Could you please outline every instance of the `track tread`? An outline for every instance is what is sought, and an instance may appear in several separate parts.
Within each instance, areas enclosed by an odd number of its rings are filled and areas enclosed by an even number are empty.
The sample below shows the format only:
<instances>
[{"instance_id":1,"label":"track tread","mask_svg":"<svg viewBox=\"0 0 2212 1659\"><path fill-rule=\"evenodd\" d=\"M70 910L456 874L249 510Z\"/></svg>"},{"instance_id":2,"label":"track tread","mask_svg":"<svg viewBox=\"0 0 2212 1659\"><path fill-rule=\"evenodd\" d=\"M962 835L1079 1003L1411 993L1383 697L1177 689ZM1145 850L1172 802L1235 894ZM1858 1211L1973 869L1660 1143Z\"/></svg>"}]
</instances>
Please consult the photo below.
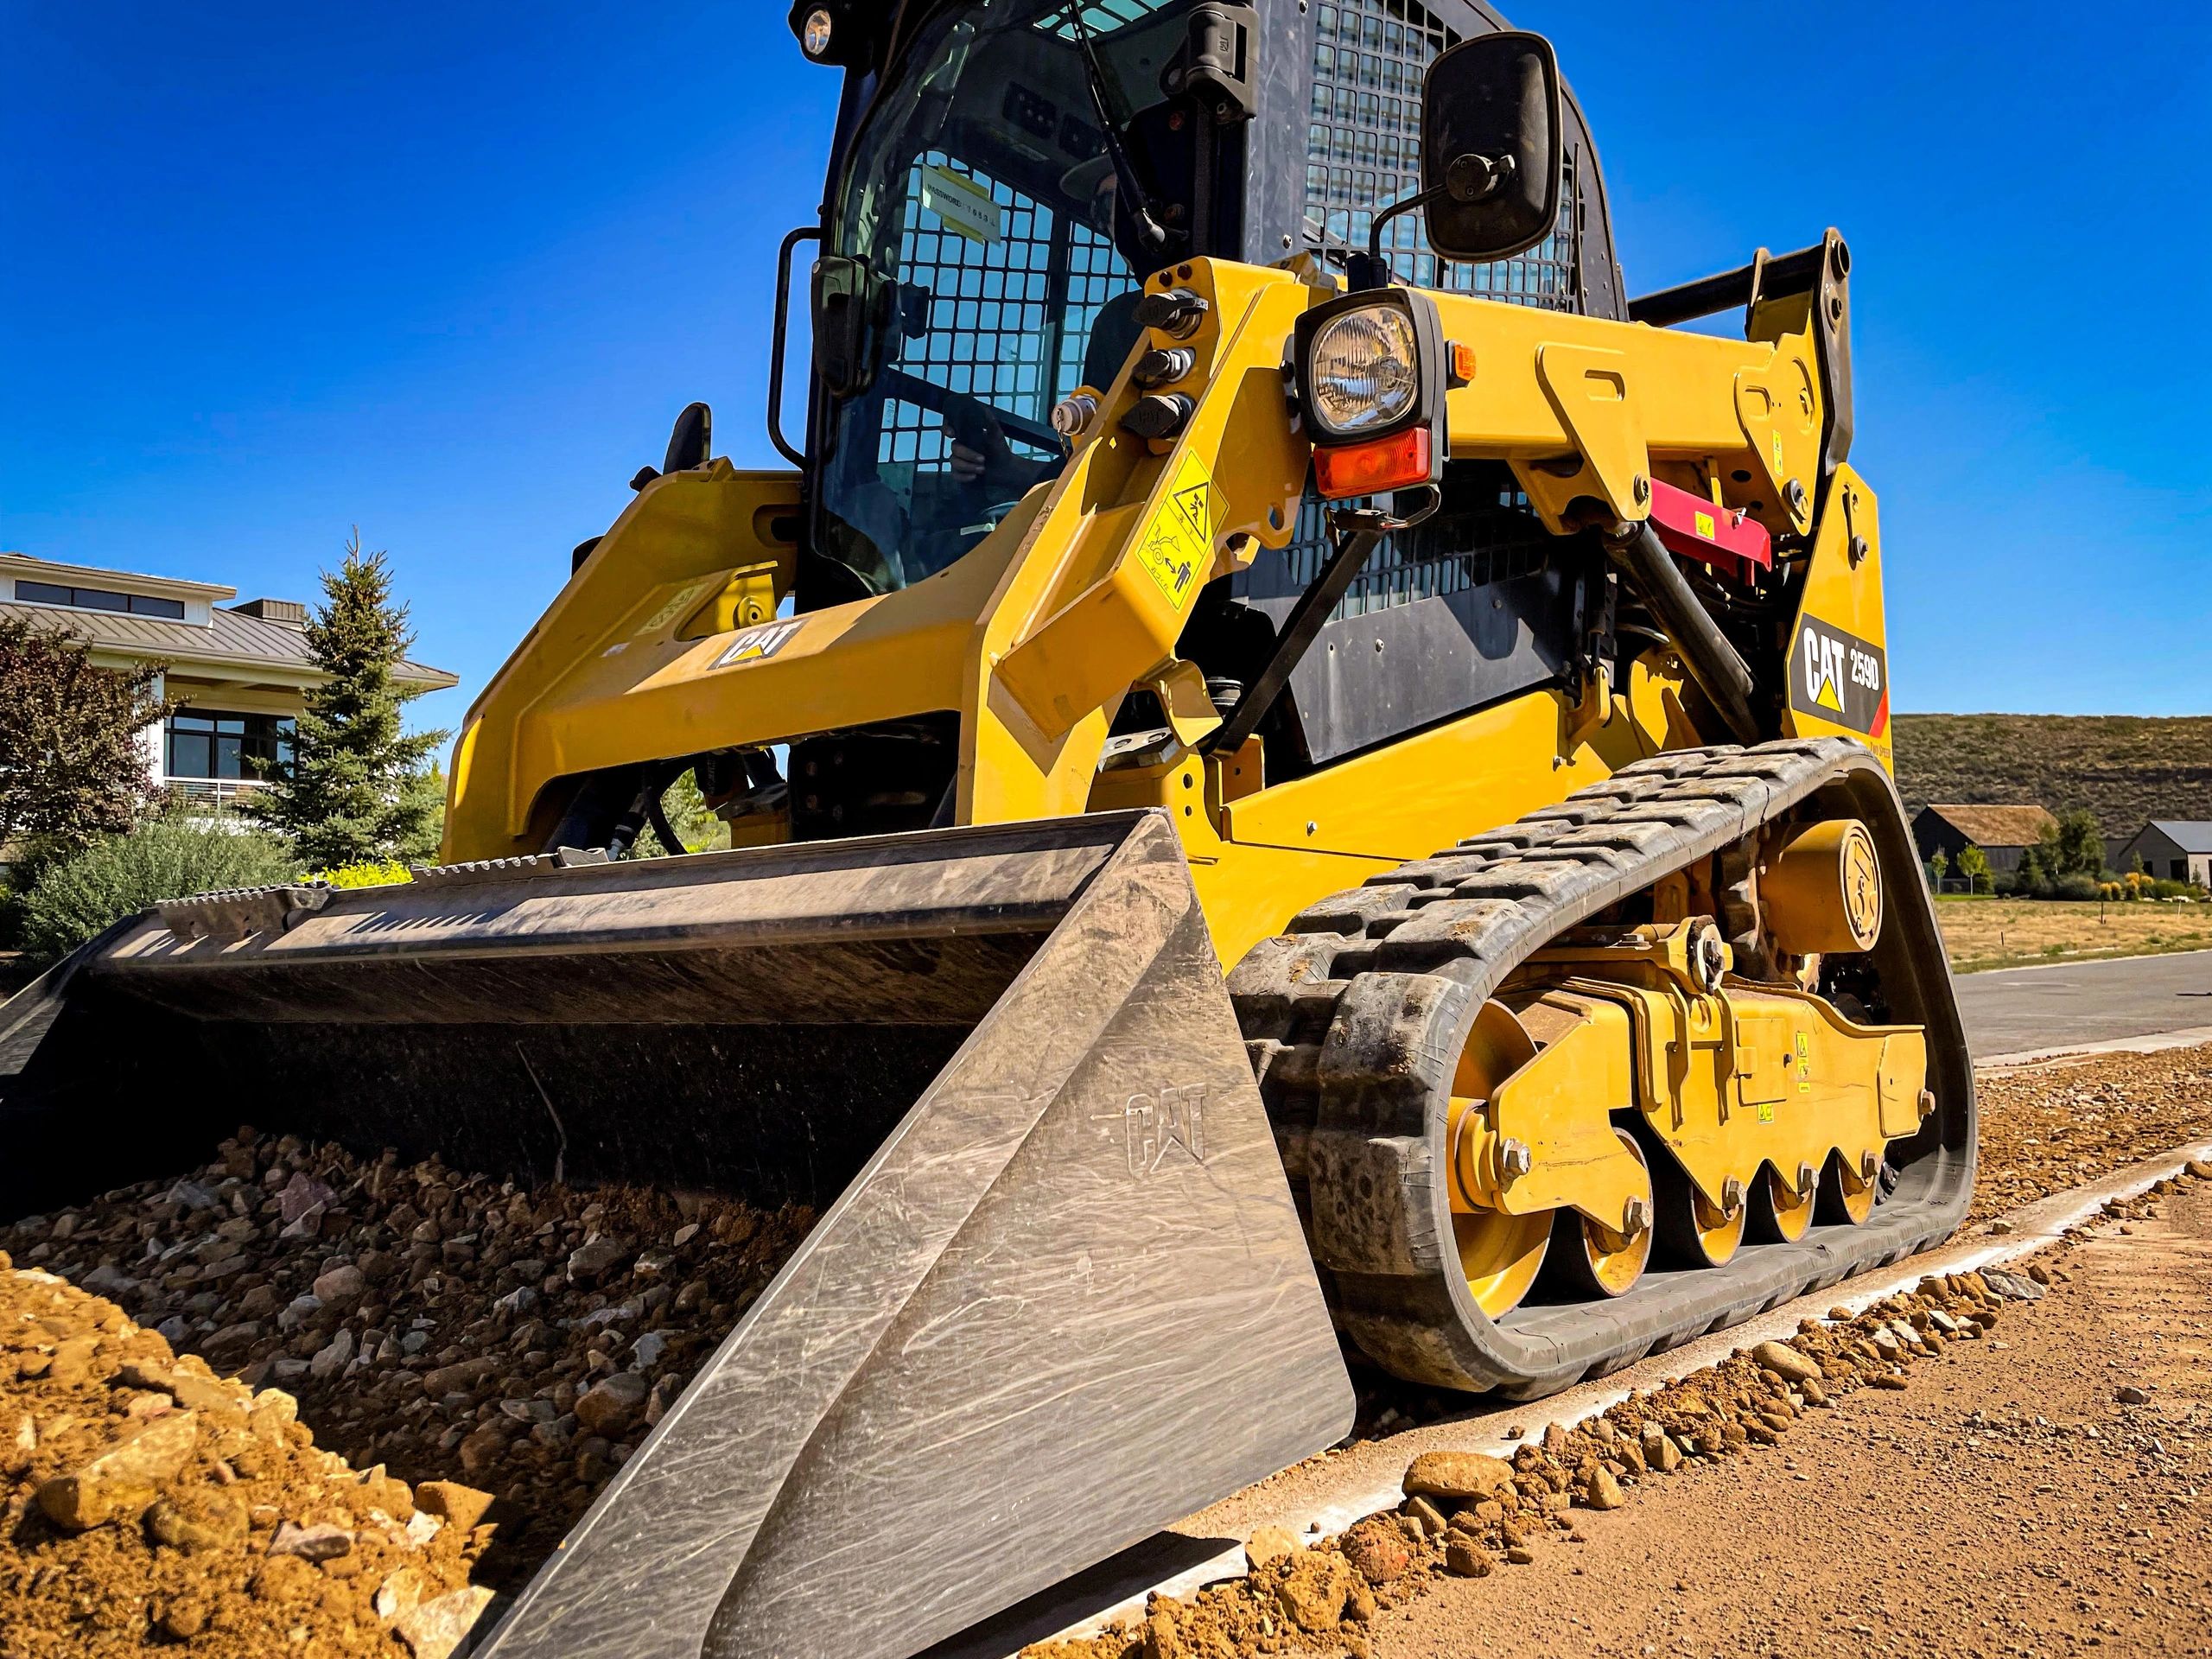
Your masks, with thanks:
<instances>
[{"instance_id":1,"label":"track tread","mask_svg":"<svg viewBox=\"0 0 2212 1659\"><path fill-rule=\"evenodd\" d=\"M1635 763L1558 804L1321 899L1240 963L1229 985L1323 1278L1340 1321L1371 1357L1403 1376L1435 1385L1540 1394L1750 1316L1762 1306L1947 1237L1962 1214L1972 1174L1970 1070L1964 1086L1964 1186L1953 1166L1909 1236L1765 1248L1756 1276L1746 1257L1671 1294L1663 1316L1626 1319L1611 1302L1541 1310L1494 1326L1464 1294L1432 1145L1466 1025L1496 983L1546 940L1672 871L1723 849L1823 788L1847 782L1864 791L1873 770L1901 827L1894 791L1862 745L1839 738L1673 751ZM1946 975L1941 1032L1964 1056ZM1793 1251L1804 1260L1777 1280L1774 1253Z\"/></svg>"}]
</instances>

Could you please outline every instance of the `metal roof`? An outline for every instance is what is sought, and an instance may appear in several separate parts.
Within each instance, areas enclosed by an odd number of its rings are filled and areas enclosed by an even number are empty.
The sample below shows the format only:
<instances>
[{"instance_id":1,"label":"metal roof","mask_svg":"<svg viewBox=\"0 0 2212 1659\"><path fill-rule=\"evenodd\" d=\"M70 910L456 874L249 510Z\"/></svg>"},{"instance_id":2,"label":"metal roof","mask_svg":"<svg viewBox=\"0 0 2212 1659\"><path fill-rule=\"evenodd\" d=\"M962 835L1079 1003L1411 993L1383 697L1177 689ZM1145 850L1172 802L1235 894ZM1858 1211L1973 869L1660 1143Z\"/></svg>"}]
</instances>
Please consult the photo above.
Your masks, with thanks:
<instances>
[{"instance_id":1,"label":"metal roof","mask_svg":"<svg viewBox=\"0 0 2212 1659\"><path fill-rule=\"evenodd\" d=\"M0 616L60 630L85 644L179 666L199 665L239 668L279 667L312 674L318 671L302 630L217 607L211 610L211 626L119 613L83 610L0 601ZM393 677L403 683L439 690L459 683L457 675L412 661L401 664Z\"/></svg>"},{"instance_id":2,"label":"metal roof","mask_svg":"<svg viewBox=\"0 0 2212 1659\"><path fill-rule=\"evenodd\" d=\"M2212 821L2187 821L2151 820L2145 830L2157 830L2186 853L2193 855L2212 855Z\"/></svg>"}]
</instances>

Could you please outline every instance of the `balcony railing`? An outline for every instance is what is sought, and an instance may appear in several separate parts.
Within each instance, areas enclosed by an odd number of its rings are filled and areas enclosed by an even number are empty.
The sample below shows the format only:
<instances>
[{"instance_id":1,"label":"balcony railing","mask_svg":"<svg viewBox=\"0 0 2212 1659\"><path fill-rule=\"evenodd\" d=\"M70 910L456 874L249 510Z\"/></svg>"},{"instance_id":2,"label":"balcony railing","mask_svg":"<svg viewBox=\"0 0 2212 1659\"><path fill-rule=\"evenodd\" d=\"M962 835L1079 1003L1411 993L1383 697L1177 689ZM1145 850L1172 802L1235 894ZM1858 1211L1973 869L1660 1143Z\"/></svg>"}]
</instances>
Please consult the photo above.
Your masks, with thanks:
<instances>
[{"instance_id":1,"label":"balcony railing","mask_svg":"<svg viewBox=\"0 0 2212 1659\"><path fill-rule=\"evenodd\" d=\"M170 779L165 785L170 801L190 814L219 817L232 811L241 798L267 786L259 780Z\"/></svg>"}]
</instances>

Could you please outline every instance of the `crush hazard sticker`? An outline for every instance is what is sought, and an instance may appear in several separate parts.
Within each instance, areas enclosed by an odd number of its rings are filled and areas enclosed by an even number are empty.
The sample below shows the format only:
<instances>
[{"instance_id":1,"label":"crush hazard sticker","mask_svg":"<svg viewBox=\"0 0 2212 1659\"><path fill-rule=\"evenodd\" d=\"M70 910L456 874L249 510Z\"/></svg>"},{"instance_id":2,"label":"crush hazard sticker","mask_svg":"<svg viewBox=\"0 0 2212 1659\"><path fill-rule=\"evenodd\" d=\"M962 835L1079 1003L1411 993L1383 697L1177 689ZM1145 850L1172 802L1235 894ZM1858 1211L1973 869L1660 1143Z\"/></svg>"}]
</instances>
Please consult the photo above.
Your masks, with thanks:
<instances>
[{"instance_id":1,"label":"crush hazard sticker","mask_svg":"<svg viewBox=\"0 0 2212 1659\"><path fill-rule=\"evenodd\" d=\"M1173 485L1137 541L1137 557L1176 610L1180 612L1212 565L1215 515L1211 475L1202 460L1187 451L1181 460Z\"/></svg>"},{"instance_id":2,"label":"crush hazard sticker","mask_svg":"<svg viewBox=\"0 0 2212 1659\"><path fill-rule=\"evenodd\" d=\"M1789 703L1796 712L1878 738L1885 734L1890 716L1885 654L1882 647L1808 615L1802 622L1790 659Z\"/></svg>"},{"instance_id":3,"label":"crush hazard sticker","mask_svg":"<svg viewBox=\"0 0 2212 1659\"><path fill-rule=\"evenodd\" d=\"M713 663L712 668L718 669L772 658L802 627L803 620L795 619L757 626L740 632Z\"/></svg>"}]
</instances>

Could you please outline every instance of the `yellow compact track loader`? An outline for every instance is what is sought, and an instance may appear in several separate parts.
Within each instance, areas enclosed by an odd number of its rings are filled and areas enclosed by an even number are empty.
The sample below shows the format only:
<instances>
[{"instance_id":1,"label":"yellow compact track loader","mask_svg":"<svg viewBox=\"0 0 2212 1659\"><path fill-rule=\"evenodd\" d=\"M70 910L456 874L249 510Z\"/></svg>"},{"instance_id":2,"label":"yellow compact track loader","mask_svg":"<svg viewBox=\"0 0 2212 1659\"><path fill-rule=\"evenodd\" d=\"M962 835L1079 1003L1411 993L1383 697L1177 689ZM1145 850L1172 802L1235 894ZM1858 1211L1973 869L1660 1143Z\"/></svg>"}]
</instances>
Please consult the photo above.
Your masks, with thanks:
<instances>
[{"instance_id":1,"label":"yellow compact track loader","mask_svg":"<svg viewBox=\"0 0 2212 1659\"><path fill-rule=\"evenodd\" d=\"M806 55L845 71L823 218L785 243L815 242L806 424L777 472L716 459L697 404L468 714L453 755L444 862L404 887L211 895L119 924L0 1014L1 1213L16 1214L180 1166L239 1121L528 1180L648 1181L817 1206L813 1232L479 1651L494 1656L910 1655L1348 1432L1356 1365L1441 1388L1540 1395L1933 1243L1959 1224L1974 1178L1973 1080L1932 913L1891 779L1878 508L1850 451L1849 257L1840 237L1632 302L1622 292L1596 149L1548 43L1462 0L803 0L791 19ZM623 856L687 772L728 823L731 849L646 861ZM80 1129L137 1098L162 1109L97 1156ZM1740 339L1679 326L1734 311Z\"/></svg>"}]
</instances>

